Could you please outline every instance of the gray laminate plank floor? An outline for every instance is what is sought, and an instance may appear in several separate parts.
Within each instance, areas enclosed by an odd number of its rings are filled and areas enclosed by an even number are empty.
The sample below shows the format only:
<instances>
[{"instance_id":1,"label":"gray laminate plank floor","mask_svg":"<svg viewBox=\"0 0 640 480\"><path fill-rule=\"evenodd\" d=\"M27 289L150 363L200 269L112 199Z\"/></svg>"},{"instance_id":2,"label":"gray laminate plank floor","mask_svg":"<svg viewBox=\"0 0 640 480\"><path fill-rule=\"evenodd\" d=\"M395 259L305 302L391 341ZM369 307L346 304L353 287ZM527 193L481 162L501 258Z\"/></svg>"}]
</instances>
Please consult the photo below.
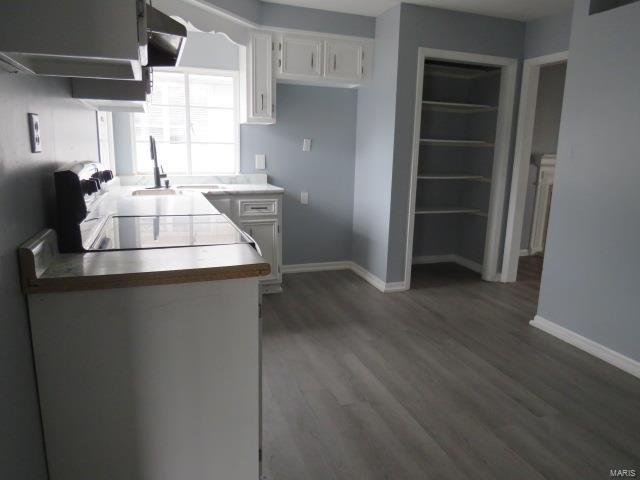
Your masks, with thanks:
<instances>
[{"instance_id":1,"label":"gray laminate plank floor","mask_svg":"<svg viewBox=\"0 0 640 480\"><path fill-rule=\"evenodd\" d=\"M382 294L349 271L285 275L285 292L264 297L263 379L263 477L268 480L411 479L606 479L611 468L635 468L640 476L640 381L528 325L535 314L542 261L536 257L523 258L517 284L483 283L476 274L451 264L415 267L412 291L394 294Z\"/></svg>"}]
</instances>

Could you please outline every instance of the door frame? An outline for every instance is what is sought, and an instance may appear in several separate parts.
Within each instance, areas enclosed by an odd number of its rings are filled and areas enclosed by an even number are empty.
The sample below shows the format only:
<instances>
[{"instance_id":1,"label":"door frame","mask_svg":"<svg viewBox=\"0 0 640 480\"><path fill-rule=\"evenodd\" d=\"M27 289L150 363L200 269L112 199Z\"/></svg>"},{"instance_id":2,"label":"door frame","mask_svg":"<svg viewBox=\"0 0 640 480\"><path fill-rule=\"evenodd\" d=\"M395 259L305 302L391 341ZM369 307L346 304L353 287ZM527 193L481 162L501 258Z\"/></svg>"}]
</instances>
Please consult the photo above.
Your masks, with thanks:
<instances>
[{"instance_id":1,"label":"door frame","mask_svg":"<svg viewBox=\"0 0 640 480\"><path fill-rule=\"evenodd\" d=\"M443 60L501 67L501 78L492 177L492 184L487 223L486 243L482 272L483 279L490 281L498 281L500 277L497 273L500 256L500 245L506 189L506 177L509 163L513 117L519 60L511 57L503 57L421 47L418 50L418 60L414 120L413 143L411 172L409 190L409 209L407 225L407 235L405 261L405 288L410 289L413 260L413 238L414 234L417 180L420 144L420 133L425 60L430 59Z\"/></svg>"},{"instance_id":2,"label":"door frame","mask_svg":"<svg viewBox=\"0 0 640 480\"><path fill-rule=\"evenodd\" d=\"M512 177L506 228L501 277L501 282L516 282L519 259L526 200L527 183L529 175L529 165L532 152L533 134L535 122L535 113L537 102L540 73L541 67L567 62L569 54L568 50L552 54L526 59L523 66L522 84L517 127L516 140Z\"/></svg>"},{"instance_id":3,"label":"door frame","mask_svg":"<svg viewBox=\"0 0 640 480\"><path fill-rule=\"evenodd\" d=\"M539 253L544 252L548 221L548 216L551 199L551 194L554 182L556 161L556 155L544 155L541 160L540 166L538 174L534 207L533 220L529 245L529 254L532 255Z\"/></svg>"}]
</instances>

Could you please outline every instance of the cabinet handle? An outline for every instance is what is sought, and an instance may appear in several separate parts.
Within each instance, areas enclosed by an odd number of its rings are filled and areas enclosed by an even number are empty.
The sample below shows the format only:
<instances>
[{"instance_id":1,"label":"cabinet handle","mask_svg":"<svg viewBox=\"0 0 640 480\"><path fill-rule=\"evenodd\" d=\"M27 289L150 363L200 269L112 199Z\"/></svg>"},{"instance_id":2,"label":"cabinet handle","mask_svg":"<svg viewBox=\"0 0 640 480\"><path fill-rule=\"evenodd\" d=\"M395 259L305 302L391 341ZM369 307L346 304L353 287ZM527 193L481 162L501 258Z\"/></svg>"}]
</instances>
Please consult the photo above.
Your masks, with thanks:
<instances>
[{"instance_id":1,"label":"cabinet handle","mask_svg":"<svg viewBox=\"0 0 640 480\"><path fill-rule=\"evenodd\" d=\"M282 60L280 59L278 59L278 67L281 68L282 66Z\"/></svg>"},{"instance_id":2,"label":"cabinet handle","mask_svg":"<svg viewBox=\"0 0 640 480\"><path fill-rule=\"evenodd\" d=\"M264 109L264 94L261 94L261 111L265 110Z\"/></svg>"},{"instance_id":3,"label":"cabinet handle","mask_svg":"<svg viewBox=\"0 0 640 480\"><path fill-rule=\"evenodd\" d=\"M334 54L333 65L333 70L335 71L337 68L337 54Z\"/></svg>"},{"instance_id":4,"label":"cabinet handle","mask_svg":"<svg viewBox=\"0 0 640 480\"><path fill-rule=\"evenodd\" d=\"M314 53L311 53L311 67L313 70L314 66Z\"/></svg>"}]
</instances>

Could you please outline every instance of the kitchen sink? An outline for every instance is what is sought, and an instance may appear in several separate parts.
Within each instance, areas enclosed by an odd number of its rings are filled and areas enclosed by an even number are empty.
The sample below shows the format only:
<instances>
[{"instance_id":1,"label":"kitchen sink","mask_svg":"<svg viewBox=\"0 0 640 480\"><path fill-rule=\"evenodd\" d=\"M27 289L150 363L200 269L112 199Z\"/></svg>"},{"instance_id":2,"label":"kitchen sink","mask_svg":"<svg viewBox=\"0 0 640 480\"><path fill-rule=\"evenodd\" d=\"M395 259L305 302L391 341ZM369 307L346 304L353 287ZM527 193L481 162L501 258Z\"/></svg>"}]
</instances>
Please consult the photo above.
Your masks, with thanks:
<instances>
[{"instance_id":1,"label":"kitchen sink","mask_svg":"<svg viewBox=\"0 0 640 480\"><path fill-rule=\"evenodd\" d=\"M182 194L182 192L171 188L148 188L146 189L142 189L133 191L132 194L134 196L154 196L171 195L175 195Z\"/></svg>"}]
</instances>

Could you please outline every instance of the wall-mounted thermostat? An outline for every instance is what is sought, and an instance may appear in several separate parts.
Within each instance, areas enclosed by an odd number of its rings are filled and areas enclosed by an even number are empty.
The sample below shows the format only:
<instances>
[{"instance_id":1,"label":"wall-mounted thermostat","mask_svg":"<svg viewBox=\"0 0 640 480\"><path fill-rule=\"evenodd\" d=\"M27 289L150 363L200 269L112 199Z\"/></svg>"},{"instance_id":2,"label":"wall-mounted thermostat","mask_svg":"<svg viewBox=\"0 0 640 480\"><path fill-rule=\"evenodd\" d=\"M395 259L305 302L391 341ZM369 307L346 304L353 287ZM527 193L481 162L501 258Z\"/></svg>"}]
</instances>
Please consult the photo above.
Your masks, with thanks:
<instances>
[{"instance_id":1,"label":"wall-mounted thermostat","mask_svg":"<svg viewBox=\"0 0 640 480\"><path fill-rule=\"evenodd\" d=\"M28 116L31 146L31 153L38 153L42 151L41 133L40 128L39 118L38 114L30 113L29 112Z\"/></svg>"}]
</instances>

